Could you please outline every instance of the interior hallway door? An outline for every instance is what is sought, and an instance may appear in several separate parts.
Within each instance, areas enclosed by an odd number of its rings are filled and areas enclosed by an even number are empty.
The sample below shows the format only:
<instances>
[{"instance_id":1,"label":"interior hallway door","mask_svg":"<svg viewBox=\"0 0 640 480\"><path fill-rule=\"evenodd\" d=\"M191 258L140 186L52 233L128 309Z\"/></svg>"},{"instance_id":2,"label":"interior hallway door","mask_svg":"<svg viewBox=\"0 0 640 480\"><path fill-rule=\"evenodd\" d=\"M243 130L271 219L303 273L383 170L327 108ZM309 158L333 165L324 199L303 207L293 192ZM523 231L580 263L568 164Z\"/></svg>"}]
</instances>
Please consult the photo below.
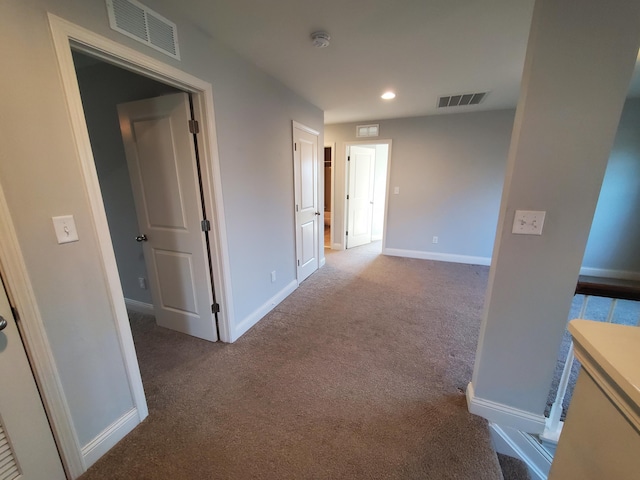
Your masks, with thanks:
<instances>
[{"instance_id":1,"label":"interior hallway door","mask_svg":"<svg viewBox=\"0 0 640 480\"><path fill-rule=\"evenodd\" d=\"M373 211L375 167L375 148L371 147L350 146L348 156L348 205L347 234L346 249L370 243L372 239Z\"/></svg>"},{"instance_id":2,"label":"interior hallway door","mask_svg":"<svg viewBox=\"0 0 640 480\"><path fill-rule=\"evenodd\" d=\"M0 378L2 382L0 389L0 478L8 480L20 479L29 480L49 479L54 480L64 480L65 476L52 434L12 312L4 287L0 282Z\"/></svg>"},{"instance_id":3,"label":"interior hallway door","mask_svg":"<svg viewBox=\"0 0 640 480\"><path fill-rule=\"evenodd\" d=\"M319 221L320 217L318 185L318 134L313 134L310 130L298 126L294 123L293 131L294 151L294 179L296 246L297 279L300 283L319 268Z\"/></svg>"},{"instance_id":4,"label":"interior hallway door","mask_svg":"<svg viewBox=\"0 0 640 480\"><path fill-rule=\"evenodd\" d=\"M156 320L158 325L211 341L218 339L215 321L213 293L208 251L203 224L204 211L201 199L199 168L193 135L190 131L191 112L188 96L185 92L117 105L140 231L138 236L130 241L141 241L150 279L149 285L153 299Z\"/></svg>"}]
</instances>

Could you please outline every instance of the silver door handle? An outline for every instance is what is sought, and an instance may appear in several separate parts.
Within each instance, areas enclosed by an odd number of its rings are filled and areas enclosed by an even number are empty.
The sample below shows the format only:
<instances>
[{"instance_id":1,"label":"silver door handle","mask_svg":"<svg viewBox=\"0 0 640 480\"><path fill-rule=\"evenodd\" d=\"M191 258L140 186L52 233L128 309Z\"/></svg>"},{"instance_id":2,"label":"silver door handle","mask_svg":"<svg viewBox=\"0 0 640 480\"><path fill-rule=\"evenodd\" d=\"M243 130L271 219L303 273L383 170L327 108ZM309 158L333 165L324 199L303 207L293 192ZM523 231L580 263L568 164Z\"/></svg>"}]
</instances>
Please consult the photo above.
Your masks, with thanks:
<instances>
[{"instance_id":1,"label":"silver door handle","mask_svg":"<svg viewBox=\"0 0 640 480\"><path fill-rule=\"evenodd\" d=\"M135 237L135 239L137 242L141 242L146 241L148 240L146 234L142 234Z\"/></svg>"},{"instance_id":2,"label":"silver door handle","mask_svg":"<svg viewBox=\"0 0 640 480\"><path fill-rule=\"evenodd\" d=\"M6 328L8 324L6 320L1 316L0 317L0 331L1 331Z\"/></svg>"}]
</instances>

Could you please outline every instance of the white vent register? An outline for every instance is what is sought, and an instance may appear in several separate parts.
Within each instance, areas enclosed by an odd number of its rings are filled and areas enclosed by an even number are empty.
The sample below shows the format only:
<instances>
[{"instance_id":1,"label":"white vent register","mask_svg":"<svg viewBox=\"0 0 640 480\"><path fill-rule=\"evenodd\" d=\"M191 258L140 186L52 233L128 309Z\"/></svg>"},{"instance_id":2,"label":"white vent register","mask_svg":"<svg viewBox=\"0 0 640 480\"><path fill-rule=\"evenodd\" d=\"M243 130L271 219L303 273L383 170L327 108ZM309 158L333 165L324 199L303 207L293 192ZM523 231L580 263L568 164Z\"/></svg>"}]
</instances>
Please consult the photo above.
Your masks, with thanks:
<instances>
[{"instance_id":1,"label":"white vent register","mask_svg":"<svg viewBox=\"0 0 640 480\"><path fill-rule=\"evenodd\" d=\"M177 35L177 28L175 24L144 5L134 0L106 0L110 25L112 29L176 59L180 59Z\"/></svg>"}]
</instances>

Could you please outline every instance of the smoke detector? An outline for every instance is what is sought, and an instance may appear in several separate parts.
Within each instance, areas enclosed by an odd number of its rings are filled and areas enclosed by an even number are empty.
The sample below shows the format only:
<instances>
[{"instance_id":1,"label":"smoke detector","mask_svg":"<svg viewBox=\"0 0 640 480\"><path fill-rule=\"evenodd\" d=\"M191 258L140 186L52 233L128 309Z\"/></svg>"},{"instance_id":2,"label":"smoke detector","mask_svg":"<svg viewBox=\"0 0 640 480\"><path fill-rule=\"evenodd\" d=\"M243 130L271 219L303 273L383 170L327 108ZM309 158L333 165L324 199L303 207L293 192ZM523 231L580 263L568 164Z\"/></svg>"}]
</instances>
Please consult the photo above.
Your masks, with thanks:
<instances>
[{"instance_id":1,"label":"smoke detector","mask_svg":"<svg viewBox=\"0 0 640 480\"><path fill-rule=\"evenodd\" d=\"M317 48L324 48L329 46L330 35L326 32L322 31L318 31L311 34L312 44Z\"/></svg>"}]
</instances>

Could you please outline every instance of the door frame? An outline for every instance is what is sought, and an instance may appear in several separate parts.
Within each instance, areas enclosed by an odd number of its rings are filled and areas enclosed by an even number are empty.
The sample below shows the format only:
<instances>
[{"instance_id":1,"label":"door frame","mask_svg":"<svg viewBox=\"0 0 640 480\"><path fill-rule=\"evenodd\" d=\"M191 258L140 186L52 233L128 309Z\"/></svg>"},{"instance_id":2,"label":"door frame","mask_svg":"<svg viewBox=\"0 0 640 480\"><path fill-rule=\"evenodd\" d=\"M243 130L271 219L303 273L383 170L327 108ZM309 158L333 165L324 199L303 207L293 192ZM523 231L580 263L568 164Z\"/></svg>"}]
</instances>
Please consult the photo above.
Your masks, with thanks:
<instances>
[{"instance_id":1,"label":"door frame","mask_svg":"<svg viewBox=\"0 0 640 480\"><path fill-rule=\"evenodd\" d=\"M347 160L351 146L388 145L388 151L386 180L385 203L383 225L382 252L386 247L387 222L389 203L392 150L392 139L381 139L373 138L369 140L345 142L344 147L344 168L343 172L344 184L344 196L342 203L342 211L343 217L341 250L346 250L347 242L347 238L346 233L348 225L348 206L346 196L349 192L349 165ZM335 197L335 189L332 196L334 196L333 205L336 206ZM332 171L332 174L336 173Z\"/></svg>"},{"instance_id":2,"label":"door frame","mask_svg":"<svg viewBox=\"0 0 640 480\"><path fill-rule=\"evenodd\" d=\"M330 180L331 188L331 194L332 208L330 216L330 242L329 249L337 249L339 244L333 244L333 236L335 216L335 187L336 155L336 142L332 143L325 143L324 148L331 148L331 176ZM323 177L324 183L327 179ZM324 174L324 168L323 170L323 176ZM324 238L323 243L324 245Z\"/></svg>"},{"instance_id":3,"label":"door frame","mask_svg":"<svg viewBox=\"0 0 640 480\"><path fill-rule=\"evenodd\" d=\"M139 74L178 88L192 94L195 118L199 120L202 128L201 153L205 205L212 218L211 243L216 297L222 305L219 317L220 336L222 341L230 342L233 316L230 270L216 134L212 88L211 84L117 42L48 13L48 19L76 145L77 154L90 207L94 232L100 251L100 259L134 405L133 409L85 447L79 443L36 299L4 195L0 186L0 266L6 279L10 299L27 322L21 322L23 339L67 475L72 479L81 475L91 463L105 453L148 415L148 411L135 350L99 184L71 51L73 48Z\"/></svg>"}]
</instances>

